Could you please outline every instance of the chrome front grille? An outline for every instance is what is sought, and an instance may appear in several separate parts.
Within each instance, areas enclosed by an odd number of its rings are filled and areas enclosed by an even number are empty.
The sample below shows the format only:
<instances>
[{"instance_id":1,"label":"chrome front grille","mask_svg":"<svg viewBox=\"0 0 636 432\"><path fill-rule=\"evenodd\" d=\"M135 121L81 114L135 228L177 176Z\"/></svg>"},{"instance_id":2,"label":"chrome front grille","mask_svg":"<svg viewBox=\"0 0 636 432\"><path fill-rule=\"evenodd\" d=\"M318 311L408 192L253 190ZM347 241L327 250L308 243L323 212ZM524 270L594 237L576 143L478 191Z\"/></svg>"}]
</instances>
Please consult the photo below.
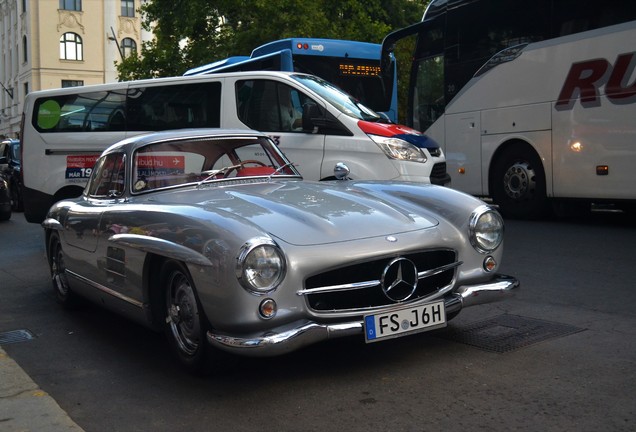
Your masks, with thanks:
<instances>
[{"instance_id":1,"label":"chrome front grille","mask_svg":"<svg viewBox=\"0 0 636 432\"><path fill-rule=\"evenodd\" d=\"M306 296L307 302L311 309L318 312L329 312L376 308L397 303L387 296L383 290L382 277L387 268L397 257L387 257L371 261L349 265L328 271L308 278L305 283L305 288L298 293ZM461 263L456 260L456 252L451 250L430 250L401 256L412 262L415 266L419 275L416 288L411 296L403 301L412 301L419 298L429 296L451 284L455 276L456 269Z\"/></svg>"}]
</instances>

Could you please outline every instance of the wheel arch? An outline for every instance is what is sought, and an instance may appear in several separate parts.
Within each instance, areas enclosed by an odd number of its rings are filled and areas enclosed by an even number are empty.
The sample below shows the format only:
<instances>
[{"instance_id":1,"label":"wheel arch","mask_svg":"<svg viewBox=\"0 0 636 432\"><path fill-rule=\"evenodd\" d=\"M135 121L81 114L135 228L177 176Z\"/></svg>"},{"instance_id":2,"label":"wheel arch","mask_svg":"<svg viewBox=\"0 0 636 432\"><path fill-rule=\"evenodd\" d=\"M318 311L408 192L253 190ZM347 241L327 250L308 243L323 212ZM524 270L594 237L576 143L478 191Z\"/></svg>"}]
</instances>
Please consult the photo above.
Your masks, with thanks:
<instances>
[{"instance_id":1,"label":"wheel arch","mask_svg":"<svg viewBox=\"0 0 636 432\"><path fill-rule=\"evenodd\" d=\"M79 197L83 193L84 187L75 185L66 185L55 192L54 197L53 195L54 202L60 201L66 199Z\"/></svg>"}]
</instances>

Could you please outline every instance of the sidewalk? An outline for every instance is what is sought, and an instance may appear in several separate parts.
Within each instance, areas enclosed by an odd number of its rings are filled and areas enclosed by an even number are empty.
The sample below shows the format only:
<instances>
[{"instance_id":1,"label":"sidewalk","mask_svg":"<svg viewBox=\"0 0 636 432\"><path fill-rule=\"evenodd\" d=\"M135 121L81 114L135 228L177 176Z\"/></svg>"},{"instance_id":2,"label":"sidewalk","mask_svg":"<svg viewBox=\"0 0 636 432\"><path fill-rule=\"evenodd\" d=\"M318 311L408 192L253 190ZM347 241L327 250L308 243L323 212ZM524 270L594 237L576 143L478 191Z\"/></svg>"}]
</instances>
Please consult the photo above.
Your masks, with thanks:
<instances>
[{"instance_id":1,"label":"sidewalk","mask_svg":"<svg viewBox=\"0 0 636 432\"><path fill-rule=\"evenodd\" d=\"M5 432L64 432L68 431L79 432L83 431L62 409L52 397L38 387L36 383L21 369L17 363L8 356L0 346L0 431Z\"/></svg>"}]
</instances>

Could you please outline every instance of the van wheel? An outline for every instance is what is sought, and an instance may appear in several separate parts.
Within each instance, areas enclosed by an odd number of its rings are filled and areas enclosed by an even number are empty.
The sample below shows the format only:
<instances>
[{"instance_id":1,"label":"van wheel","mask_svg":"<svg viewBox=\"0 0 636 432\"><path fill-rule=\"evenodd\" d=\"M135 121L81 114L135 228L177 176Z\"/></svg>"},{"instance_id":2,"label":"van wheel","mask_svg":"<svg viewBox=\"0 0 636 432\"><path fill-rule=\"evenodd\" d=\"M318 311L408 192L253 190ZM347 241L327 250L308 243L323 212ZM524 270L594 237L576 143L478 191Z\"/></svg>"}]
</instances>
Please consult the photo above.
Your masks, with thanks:
<instances>
[{"instance_id":1,"label":"van wheel","mask_svg":"<svg viewBox=\"0 0 636 432\"><path fill-rule=\"evenodd\" d=\"M49 241L48 255L52 284L57 302L66 308L71 309L77 307L79 303L79 299L75 293L71 290L66 273L65 259L60 238L58 233L55 232L51 234Z\"/></svg>"},{"instance_id":2,"label":"van wheel","mask_svg":"<svg viewBox=\"0 0 636 432\"><path fill-rule=\"evenodd\" d=\"M505 150L494 164L491 183L491 192L493 199L504 216L519 219L534 219L544 216L548 207L547 204L546 185L544 169L538 156L533 149L526 146L515 146Z\"/></svg>"}]
</instances>

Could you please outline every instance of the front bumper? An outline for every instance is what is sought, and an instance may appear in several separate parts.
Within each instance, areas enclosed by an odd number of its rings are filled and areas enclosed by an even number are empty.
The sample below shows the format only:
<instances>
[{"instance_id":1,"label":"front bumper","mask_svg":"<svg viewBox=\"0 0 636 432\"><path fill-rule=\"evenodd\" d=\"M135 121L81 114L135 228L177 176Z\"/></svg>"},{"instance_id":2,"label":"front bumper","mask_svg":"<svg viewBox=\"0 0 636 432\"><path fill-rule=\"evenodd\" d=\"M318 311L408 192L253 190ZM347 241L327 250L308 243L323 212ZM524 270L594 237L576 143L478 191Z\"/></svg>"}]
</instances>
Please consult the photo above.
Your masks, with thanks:
<instances>
[{"instance_id":1,"label":"front bumper","mask_svg":"<svg viewBox=\"0 0 636 432\"><path fill-rule=\"evenodd\" d=\"M302 347L328 339L356 335L364 335L363 320L357 320L342 323L324 324L309 321L297 322L285 327L274 329L248 337L239 337L222 334L211 331L207 333L208 342L213 346L233 353L252 356L274 356L289 353ZM445 299L445 306L446 314L454 314L466 307L502 300L514 294L520 285L518 280L512 277L504 275L497 275L494 279L483 284L463 286L450 296Z\"/></svg>"}]
</instances>

